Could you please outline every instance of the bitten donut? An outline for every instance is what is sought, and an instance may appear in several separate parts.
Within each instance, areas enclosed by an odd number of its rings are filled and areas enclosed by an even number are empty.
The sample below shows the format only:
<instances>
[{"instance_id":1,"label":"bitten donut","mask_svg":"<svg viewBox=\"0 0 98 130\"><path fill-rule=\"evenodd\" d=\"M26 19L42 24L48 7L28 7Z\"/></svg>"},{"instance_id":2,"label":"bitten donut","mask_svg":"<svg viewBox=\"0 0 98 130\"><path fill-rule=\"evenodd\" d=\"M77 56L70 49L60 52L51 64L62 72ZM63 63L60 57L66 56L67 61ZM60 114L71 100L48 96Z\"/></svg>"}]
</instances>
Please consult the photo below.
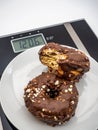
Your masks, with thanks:
<instances>
[{"instance_id":1,"label":"bitten donut","mask_svg":"<svg viewBox=\"0 0 98 130\"><path fill-rule=\"evenodd\" d=\"M49 67L48 68L49 72L52 72L56 74L61 77L63 77L68 80L73 81L79 81L79 80L85 72L89 71L90 67L90 65L89 58L82 52L76 49L71 48L59 45L60 44L54 43L49 43L47 44L40 49L39 54L40 61L45 65Z\"/></svg>"},{"instance_id":2,"label":"bitten donut","mask_svg":"<svg viewBox=\"0 0 98 130\"><path fill-rule=\"evenodd\" d=\"M72 82L65 81L64 79L58 78L55 74L47 72L43 72L42 74L36 77L30 81L24 91L24 98L25 104L28 109L34 116L52 126L59 125L63 124L64 122L69 120L75 113L76 108L78 101L78 92L76 88L74 83Z\"/></svg>"}]
</instances>

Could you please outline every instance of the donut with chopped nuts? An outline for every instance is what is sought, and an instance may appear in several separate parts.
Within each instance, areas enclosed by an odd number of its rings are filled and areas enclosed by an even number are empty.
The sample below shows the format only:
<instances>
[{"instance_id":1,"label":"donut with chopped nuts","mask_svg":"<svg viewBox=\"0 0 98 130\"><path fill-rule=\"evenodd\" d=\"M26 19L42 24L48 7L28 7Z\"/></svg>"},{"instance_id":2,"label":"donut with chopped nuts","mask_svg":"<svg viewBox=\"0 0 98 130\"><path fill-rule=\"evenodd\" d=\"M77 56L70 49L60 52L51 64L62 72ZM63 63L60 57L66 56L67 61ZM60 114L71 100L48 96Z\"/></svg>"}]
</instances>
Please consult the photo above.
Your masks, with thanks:
<instances>
[{"instance_id":1,"label":"donut with chopped nuts","mask_svg":"<svg viewBox=\"0 0 98 130\"><path fill-rule=\"evenodd\" d=\"M47 72L43 72L42 74L36 77L30 81L24 90L24 98L25 104L28 109L34 116L52 126L60 125L64 123L70 119L75 113L76 107L77 107L78 99L78 92L76 88L74 83L72 82L67 81L56 76L55 74Z\"/></svg>"},{"instance_id":2,"label":"donut with chopped nuts","mask_svg":"<svg viewBox=\"0 0 98 130\"><path fill-rule=\"evenodd\" d=\"M49 67L48 68L49 72L52 72L56 74L61 77L63 77L68 80L73 81L79 81L79 80L85 72L89 71L90 67L90 62L88 57L82 52L76 49L67 47L66 46L62 46L56 43L49 43L47 44L40 49L39 54L40 61L45 65Z\"/></svg>"}]
</instances>

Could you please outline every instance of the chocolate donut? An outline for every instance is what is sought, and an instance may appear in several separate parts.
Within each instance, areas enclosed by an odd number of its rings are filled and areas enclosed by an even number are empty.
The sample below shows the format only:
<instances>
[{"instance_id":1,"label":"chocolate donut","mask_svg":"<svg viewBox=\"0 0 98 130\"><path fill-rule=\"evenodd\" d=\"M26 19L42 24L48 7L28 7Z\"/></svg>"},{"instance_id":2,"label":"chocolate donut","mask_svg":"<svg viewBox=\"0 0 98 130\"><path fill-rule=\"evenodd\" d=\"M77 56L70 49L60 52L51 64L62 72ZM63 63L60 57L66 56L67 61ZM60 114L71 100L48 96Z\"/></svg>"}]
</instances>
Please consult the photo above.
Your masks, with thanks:
<instances>
[{"instance_id":1,"label":"chocolate donut","mask_svg":"<svg viewBox=\"0 0 98 130\"><path fill-rule=\"evenodd\" d=\"M69 120L75 113L76 108L78 101L78 92L76 88L74 83L72 82L67 81L56 76L55 74L47 72L43 72L42 74L36 77L30 81L24 90L24 98L25 104L28 109L34 116L52 126L59 125L63 124L64 122Z\"/></svg>"},{"instance_id":2,"label":"chocolate donut","mask_svg":"<svg viewBox=\"0 0 98 130\"><path fill-rule=\"evenodd\" d=\"M58 75L59 76L71 81L79 81L79 80L85 72L89 71L90 67L90 65L89 58L82 52L76 49L71 48L59 45L60 44L54 43L49 43L47 44L40 49L39 54L40 61L45 65L49 67L48 68L49 72L52 72Z\"/></svg>"}]
</instances>

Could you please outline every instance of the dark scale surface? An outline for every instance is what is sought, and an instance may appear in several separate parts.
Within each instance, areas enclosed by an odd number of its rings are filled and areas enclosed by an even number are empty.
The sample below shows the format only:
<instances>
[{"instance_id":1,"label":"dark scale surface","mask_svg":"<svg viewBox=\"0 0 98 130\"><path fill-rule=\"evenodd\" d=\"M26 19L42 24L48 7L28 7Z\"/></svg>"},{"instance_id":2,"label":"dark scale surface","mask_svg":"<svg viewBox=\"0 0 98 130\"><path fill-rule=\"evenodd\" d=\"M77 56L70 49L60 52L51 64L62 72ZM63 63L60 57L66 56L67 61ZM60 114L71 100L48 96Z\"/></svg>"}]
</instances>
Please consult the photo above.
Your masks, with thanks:
<instances>
[{"instance_id":1,"label":"dark scale surface","mask_svg":"<svg viewBox=\"0 0 98 130\"><path fill-rule=\"evenodd\" d=\"M78 101L78 92L76 88L74 83L63 80L65 79L58 78L55 74L46 72L43 72L42 74L31 80L25 89L24 98L26 106L31 113L39 119L43 121L52 126L59 125L63 124L64 123L70 119L75 113L76 108Z\"/></svg>"},{"instance_id":2,"label":"dark scale surface","mask_svg":"<svg viewBox=\"0 0 98 130\"><path fill-rule=\"evenodd\" d=\"M93 31L91 29L89 25L88 27L88 23L83 19L80 20L72 22L74 21L72 21L71 25L72 25L74 29L77 33L79 37L90 54L97 62L98 60L98 54L97 56L98 48L98 39L95 35ZM69 36L67 31L65 29L64 25L61 25L53 27L50 28L49 26L48 32L46 27L43 29L39 29L40 33L43 33L47 41L48 42L52 42L52 41L61 43L61 44L70 46L75 47L76 47L70 36ZM12 49L10 42L10 37L13 36L16 38L18 38L20 36L20 32L19 34L11 35L7 37L6 37L1 38L0 36L0 62L3 64L0 64L0 78L2 74L2 73L9 62L18 54L20 53L15 54ZM2 109L0 105L1 110L0 108L0 114L3 125L3 129L6 130L16 130L16 128L12 125L14 124L9 123L9 122L4 114L3 110ZM46 37L47 37L51 35L55 36L54 37L54 39L49 40L48 41ZM27 36L28 34L28 32L26 32L21 34L24 36ZM32 30L31 34L35 34L38 32L33 30ZM10 47L7 47L8 46Z\"/></svg>"}]
</instances>

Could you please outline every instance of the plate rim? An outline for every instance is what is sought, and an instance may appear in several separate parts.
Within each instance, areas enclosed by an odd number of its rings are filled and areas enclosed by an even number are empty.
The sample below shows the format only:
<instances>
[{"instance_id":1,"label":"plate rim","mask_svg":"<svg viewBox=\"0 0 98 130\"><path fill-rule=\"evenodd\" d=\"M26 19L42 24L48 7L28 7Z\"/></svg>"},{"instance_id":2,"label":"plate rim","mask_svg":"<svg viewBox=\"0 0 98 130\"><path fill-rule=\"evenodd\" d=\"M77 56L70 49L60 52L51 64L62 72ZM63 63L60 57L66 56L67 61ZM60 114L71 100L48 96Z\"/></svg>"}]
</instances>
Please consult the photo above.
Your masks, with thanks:
<instances>
[{"instance_id":1,"label":"plate rim","mask_svg":"<svg viewBox=\"0 0 98 130\"><path fill-rule=\"evenodd\" d=\"M1 86L3 81L3 77L4 77L6 72L9 67L17 58L18 57L25 54L25 53L29 53L27 52L35 49L35 48L39 48L39 49L43 46L45 45L39 45L41 46L37 46L29 49L21 53L11 60L4 70L1 77L0 85L0 89L1 89L0 93L2 92L2 86ZM2 106L4 106L2 100L1 96L2 98L2 94L0 94L0 100L1 105L4 112L6 116L9 120L16 128L21 129L17 127L19 126L16 126L16 124L12 122L6 112L5 108ZM90 56L86 54L89 58L90 59L98 66L98 62L93 58ZM67 47L74 48L74 47L67 46ZM65 44L64 46L66 46ZM79 50L78 48L77 50ZM76 48L75 47L75 49L76 49ZM81 51L81 50L80 49L80 51ZM83 51L82 50L82 52L83 52Z\"/></svg>"}]
</instances>

